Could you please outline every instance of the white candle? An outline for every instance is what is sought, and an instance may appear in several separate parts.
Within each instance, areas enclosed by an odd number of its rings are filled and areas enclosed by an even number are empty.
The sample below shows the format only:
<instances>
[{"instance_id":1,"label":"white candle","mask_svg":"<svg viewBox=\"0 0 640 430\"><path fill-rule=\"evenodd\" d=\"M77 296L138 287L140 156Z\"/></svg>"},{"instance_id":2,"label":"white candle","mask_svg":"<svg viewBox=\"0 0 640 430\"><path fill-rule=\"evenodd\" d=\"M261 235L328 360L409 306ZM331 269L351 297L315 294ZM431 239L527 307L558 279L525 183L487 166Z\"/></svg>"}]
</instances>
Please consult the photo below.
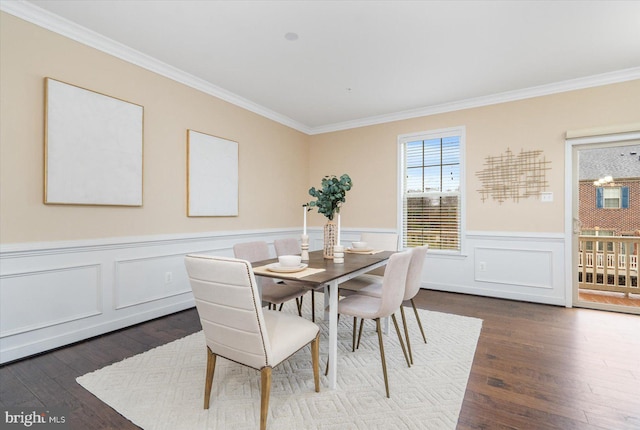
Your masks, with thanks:
<instances>
[{"instance_id":1,"label":"white candle","mask_svg":"<svg viewBox=\"0 0 640 430\"><path fill-rule=\"evenodd\" d=\"M338 211L337 228L337 244L339 247L341 243L340 234L340 227L341 223L340 214Z\"/></svg>"},{"instance_id":2,"label":"white candle","mask_svg":"<svg viewBox=\"0 0 640 430\"><path fill-rule=\"evenodd\" d=\"M307 207L305 206L303 206L303 217L304 221L303 226L303 235L306 235L307 233Z\"/></svg>"}]
</instances>

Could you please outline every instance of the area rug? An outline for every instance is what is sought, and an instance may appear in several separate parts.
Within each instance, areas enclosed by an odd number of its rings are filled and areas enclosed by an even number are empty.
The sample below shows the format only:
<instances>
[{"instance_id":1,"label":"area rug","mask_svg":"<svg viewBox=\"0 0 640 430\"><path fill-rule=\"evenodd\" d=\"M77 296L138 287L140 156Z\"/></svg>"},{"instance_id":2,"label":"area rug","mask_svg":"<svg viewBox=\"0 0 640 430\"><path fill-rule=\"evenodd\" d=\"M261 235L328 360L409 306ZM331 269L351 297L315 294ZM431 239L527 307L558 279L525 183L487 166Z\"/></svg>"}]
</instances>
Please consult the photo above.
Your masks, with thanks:
<instances>
[{"instance_id":1,"label":"area rug","mask_svg":"<svg viewBox=\"0 0 640 430\"><path fill-rule=\"evenodd\" d=\"M321 393L315 393L309 346L300 351L273 370L268 422L268 428L292 430L309 429L422 429L455 429L483 320L449 314L420 310L420 317L429 343L424 343L411 308L405 308L410 330L414 364L408 369L393 328L384 338L391 398L386 398L375 325L371 320L366 323L360 348L351 353L351 318L342 318L339 323L339 355L337 389L331 391L323 374L328 348L326 340L328 332L325 322L317 320L321 328ZM208 429L259 429L260 387L260 372L220 358L217 362L209 411L203 409L206 356L203 333L199 332L79 377L77 382L135 424L145 429L189 430ZM284 311L295 312L295 303ZM320 306L315 315L322 315Z\"/></svg>"}]
</instances>

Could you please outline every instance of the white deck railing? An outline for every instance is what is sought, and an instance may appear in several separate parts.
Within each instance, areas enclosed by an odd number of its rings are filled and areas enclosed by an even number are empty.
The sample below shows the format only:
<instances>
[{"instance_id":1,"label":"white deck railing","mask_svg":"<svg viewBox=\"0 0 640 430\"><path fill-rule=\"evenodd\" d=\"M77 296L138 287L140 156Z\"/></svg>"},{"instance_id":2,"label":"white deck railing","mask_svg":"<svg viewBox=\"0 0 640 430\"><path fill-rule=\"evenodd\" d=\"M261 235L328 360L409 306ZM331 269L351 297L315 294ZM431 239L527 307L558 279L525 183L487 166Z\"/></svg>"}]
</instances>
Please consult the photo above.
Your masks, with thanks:
<instances>
[{"instance_id":1,"label":"white deck railing","mask_svg":"<svg viewBox=\"0 0 640 430\"><path fill-rule=\"evenodd\" d=\"M638 286L638 256L640 248L640 237L602 236L579 236L579 288L585 289L624 293L627 297L629 293L640 294Z\"/></svg>"}]
</instances>

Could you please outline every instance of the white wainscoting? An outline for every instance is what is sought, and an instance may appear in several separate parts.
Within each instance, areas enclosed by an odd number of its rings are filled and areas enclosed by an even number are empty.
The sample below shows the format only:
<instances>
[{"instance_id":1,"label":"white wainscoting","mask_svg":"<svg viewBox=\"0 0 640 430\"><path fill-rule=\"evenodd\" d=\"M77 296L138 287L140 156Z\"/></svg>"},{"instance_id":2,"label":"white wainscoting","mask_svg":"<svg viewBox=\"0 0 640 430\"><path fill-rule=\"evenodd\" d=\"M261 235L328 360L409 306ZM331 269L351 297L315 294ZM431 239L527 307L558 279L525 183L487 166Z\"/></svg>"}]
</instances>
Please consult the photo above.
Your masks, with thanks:
<instances>
[{"instance_id":1,"label":"white wainscoting","mask_svg":"<svg viewBox=\"0 0 640 430\"><path fill-rule=\"evenodd\" d=\"M133 238L114 238L103 240L5 245L0 248L0 362L4 363L192 307L194 303L183 260L186 254L195 252L233 257L232 247L234 243L256 240L264 240L271 244L277 238L298 236L300 231L292 229L262 231L223 232L189 235L179 235ZM310 229L310 250L322 249L322 229Z\"/></svg>"},{"instance_id":2,"label":"white wainscoting","mask_svg":"<svg viewBox=\"0 0 640 430\"><path fill-rule=\"evenodd\" d=\"M299 236L300 231L295 228L257 231L224 232L133 238L116 238L86 241L5 245L0 248L0 362L4 363L192 307L194 303L183 262L184 255L194 252L226 256L233 256L232 246L236 243L262 239L270 243L278 238ZM465 256L448 256L429 251L423 275L423 288L560 305L565 305L564 270L564 237L559 234L527 234L486 232L471 232L465 238ZM342 245L348 246L364 232L391 232L379 229L342 229ZM311 250L322 249L323 237L321 228L309 229Z\"/></svg>"},{"instance_id":3,"label":"white wainscoting","mask_svg":"<svg viewBox=\"0 0 640 430\"><path fill-rule=\"evenodd\" d=\"M102 311L100 266L96 264L85 266L67 267L18 273L11 275L3 275L0 306L1 324L0 337L4 338L10 336L100 315ZM68 301L67 297L74 297Z\"/></svg>"},{"instance_id":4,"label":"white wainscoting","mask_svg":"<svg viewBox=\"0 0 640 430\"><path fill-rule=\"evenodd\" d=\"M423 277L423 286L430 289L556 305L571 306L566 301L565 288L564 265L565 247L563 234L540 233L468 232L465 238L465 254L461 256L444 255L428 252Z\"/></svg>"}]
</instances>

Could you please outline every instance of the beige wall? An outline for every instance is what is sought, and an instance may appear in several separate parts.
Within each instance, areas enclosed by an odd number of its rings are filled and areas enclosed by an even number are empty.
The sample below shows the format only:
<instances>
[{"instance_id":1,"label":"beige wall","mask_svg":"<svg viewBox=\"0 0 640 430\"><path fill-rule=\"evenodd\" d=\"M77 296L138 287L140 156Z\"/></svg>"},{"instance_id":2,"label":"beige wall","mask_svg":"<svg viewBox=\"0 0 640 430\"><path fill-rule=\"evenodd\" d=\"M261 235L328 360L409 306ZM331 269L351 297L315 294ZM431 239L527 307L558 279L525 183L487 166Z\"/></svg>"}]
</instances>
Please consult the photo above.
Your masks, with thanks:
<instances>
[{"instance_id":1,"label":"beige wall","mask_svg":"<svg viewBox=\"0 0 640 430\"><path fill-rule=\"evenodd\" d=\"M397 190L398 186L397 137L403 134L460 126L466 126L466 189L467 229L475 231L536 232L560 233L564 231L565 143L565 132L569 130L638 122L640 118L640 80L616 84L441 114L350 130L312 136L310 150L310 178L319 178L327 174L349 173L355 183L342 212L343 226L348 227L377 228L395 228L397 224ZM532 198L501 203L488 201L483 203L477 190L482 187L475 173L483 170L486 156L497 156L505 152L509 147L515 154L523 150L543 150L551 169L547 172L548 188L554 195L554 203L544 203Z\"/></svg>"},{"instance_id":2,"label":"beige wall","mask_svg":"<svg viewBox=\"0 0 640 430\"><path fill-rule=\"evenodd\" d=\"M397 225L397 135L466 125L467 230L483 231L562 232L564 227L564 133L568 130L640 122L640 80L349 130L309 136L16 18L2 12L0 21L0 240L2 244L15 243L236 230L264 229L300 226L300 204L310 199L307 188L319 185L323 175L349 173L354 182L341 216L344 227L394 229ZM47 76L144 106L144 205L138 208L43 205L43 79ZM188 128L234 140L240 143L240 217L186 218L186 132ZM476 173L482 169L485 158L503 153L508 147L513 151L541 149L551 163L547 178L555 201L547 204L533 199L502 203L481 201ZM309 220L310 226L320 226L325 219L314 211Z\"/></svg>"},{"instance_id":3,"label":"beige wall","mask_svg":"<svg viewBox=\"0 0 640 430\"><path fill-rule=\"evenodd\" d=\"M0 234L2 243L34 242L182 233L288 227L300 224L302 216L300 206L307 198L307 182L308 136L218 99L6 14L0 14L0 120ZM68 206L43 204L43 110L45 77L49 77L144 106L144 186L142 207ZM191 218L186 217L186 129L192 129L239 142L240 204L239 217Z\"/></svg>"}]
</instances>

